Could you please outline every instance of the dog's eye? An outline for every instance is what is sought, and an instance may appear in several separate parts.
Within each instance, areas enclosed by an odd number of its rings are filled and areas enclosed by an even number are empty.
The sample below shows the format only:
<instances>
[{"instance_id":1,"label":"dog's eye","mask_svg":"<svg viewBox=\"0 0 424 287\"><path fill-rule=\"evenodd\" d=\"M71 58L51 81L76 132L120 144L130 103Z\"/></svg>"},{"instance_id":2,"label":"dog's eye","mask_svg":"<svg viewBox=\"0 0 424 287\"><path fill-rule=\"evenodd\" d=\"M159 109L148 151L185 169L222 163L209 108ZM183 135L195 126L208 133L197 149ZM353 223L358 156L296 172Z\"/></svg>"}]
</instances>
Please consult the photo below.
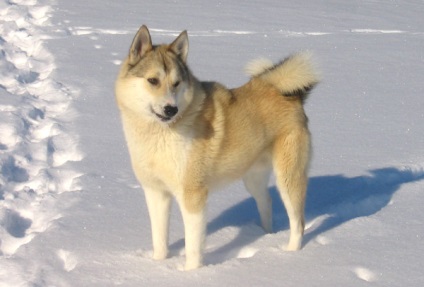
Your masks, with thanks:
<instances>
[{"instance_id":1,"label":"dog's eye","mask_svg":"<svg viewBox=\"0 0 424 287\"><path fill-rule=\"evenodd\" d=\"M174 88L178 87L180 83L180 81L176 81L173 85Z\"/></svg>"},{"instance_id":2,"label":"dog's eye","mask_svg":"<svg viewBox=\"0 0 424 287\"><path fill-rule=\"evenodd\" d=\"M159 80L156 78L148 78L147 80L151 85L155 86L159 85Z\"/></svg>"}]
</instances>

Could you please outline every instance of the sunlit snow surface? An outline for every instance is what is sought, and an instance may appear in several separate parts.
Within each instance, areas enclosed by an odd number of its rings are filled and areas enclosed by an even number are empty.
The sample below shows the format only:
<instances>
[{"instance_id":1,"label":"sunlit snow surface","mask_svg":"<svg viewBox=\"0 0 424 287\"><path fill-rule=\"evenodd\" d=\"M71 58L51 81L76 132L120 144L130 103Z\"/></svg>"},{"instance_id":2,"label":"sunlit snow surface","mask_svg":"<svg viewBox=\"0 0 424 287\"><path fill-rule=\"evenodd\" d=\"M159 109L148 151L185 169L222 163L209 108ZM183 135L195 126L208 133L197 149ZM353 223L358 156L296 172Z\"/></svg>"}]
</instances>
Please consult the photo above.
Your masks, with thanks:
<instances>
[{"instance_id":1,"label":"sunlit snow surface","mask_svg":"<svg viewBox=\"0 0 424 287\"><path fill-rule=\"evenodd\" d=\"M424 48L424 3L420 1L259 1L250 3L230 1L91 1L0 0L0 286L360 286L423 286L424 190ZM183 224L177 208L172 211L170 242L170 258L161 262L152 261L149 220L142 190L132 174L113 93L114 81L138 26L148 24L154 43L170 42L184 29L188 30L190 41L189 65L201 80L217 80L232 88L248 80L242 71L248 61L258 57L266 57L277 61L299 50L311 50L322 73L322 82L312 93L305 106L313 138L313 156L306 209L306 229L303 249L299 252L283 251L288 239L287 217L272 180L269 189L274 200L274 233L266 234L262 231L254 202L239 182L211 195L208 204L208 230L204 268L190 272L178 271L184 262Z\"/></svg>"}]
</instances>

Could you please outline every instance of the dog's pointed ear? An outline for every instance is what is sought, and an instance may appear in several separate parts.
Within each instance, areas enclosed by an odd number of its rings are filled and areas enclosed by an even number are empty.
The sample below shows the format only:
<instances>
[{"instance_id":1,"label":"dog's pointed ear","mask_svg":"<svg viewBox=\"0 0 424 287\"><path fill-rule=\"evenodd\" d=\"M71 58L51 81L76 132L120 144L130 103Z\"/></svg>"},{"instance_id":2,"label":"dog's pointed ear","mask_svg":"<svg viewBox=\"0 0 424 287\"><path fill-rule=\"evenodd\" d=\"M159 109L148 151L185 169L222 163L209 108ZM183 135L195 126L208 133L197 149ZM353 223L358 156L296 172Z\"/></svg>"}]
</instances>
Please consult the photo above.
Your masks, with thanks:
<instances>
[{"instance_id":1,"label":"dog's pointed ear","mask_svg":"<svg viewBox=\"0 0 424 287\"><path fill-rule=\"evenodd\" d=\"M186 62L187 59L189 46L188 37L187 31L185 30L171 43L170 48L173 52L179 56L183 61L184 62Z\"/></svg>"},{"instance_id":2,"label":"dog's pointed ear","mask_svg":"<svg viewBox=\"0 0 424 287\"><path fill-rule=\"evenodd\" d=\"M152 49L152 45L151 38L148 28L144 25L142 26L141 26L133 40L129 53L129 63L132 65L136 64L144 54L148 51Z\"/></svg>"}]
</instances>

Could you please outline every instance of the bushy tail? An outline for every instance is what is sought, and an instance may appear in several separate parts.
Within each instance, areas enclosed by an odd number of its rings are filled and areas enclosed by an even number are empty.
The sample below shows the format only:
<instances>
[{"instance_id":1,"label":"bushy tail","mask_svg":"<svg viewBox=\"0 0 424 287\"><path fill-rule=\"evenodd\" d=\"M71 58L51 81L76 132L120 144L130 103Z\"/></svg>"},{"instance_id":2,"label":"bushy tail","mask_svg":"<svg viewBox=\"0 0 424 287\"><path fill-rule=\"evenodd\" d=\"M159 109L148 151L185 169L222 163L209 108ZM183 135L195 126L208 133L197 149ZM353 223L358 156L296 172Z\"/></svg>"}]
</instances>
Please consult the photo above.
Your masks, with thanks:
<instances>
[{"instance_id":1,"label":"bushy tail","mask_svg":"<svg viewBox=\"0 0 424 287\"><path fill-rule=\"evenodd\" d=\"M269 59L258 59L251 62L246 66L246 71L250 76L259 78L275 87L285 96L306 96L311 89L319 82L319 77L315 69L311 59L312 57L311 53L304 52L292 55L275 65Z\"/></svg>"}]
</instances>

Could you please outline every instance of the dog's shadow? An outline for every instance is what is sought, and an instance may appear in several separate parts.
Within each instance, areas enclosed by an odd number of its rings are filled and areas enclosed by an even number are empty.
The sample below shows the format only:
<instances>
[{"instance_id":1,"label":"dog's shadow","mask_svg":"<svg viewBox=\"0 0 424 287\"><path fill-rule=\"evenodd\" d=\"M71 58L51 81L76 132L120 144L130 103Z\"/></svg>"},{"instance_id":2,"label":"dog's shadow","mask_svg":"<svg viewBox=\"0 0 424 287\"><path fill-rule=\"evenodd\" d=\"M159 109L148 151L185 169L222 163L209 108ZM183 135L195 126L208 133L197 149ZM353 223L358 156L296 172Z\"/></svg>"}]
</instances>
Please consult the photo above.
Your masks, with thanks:
<instances>
[{"instance_id":1,"label":"dog's shadow","mask_svg":"<svg viewBox=\"0 0 424 287\"><path fill-rule=\"evenodd\" d=\"M326 232L355 218L371 215L378 212L390 203L393 195L399 189L402 184L418 181L424 179L424 169L420 168L415 170L409 168L399 169L390 167L370 171L368 175L349 178L342 175L318 176L309 179L308 192L305 210L307 226L311 227L305 233L303 244L306 245L317 236ZM206 262L212 264L217 264L227 260L231 255L238 254L240 250L264 235L264 232L257 229L252 229L252 222L259 223L259 215L253 198L249 198L237 204L226 210L208 224L207 234L210 235L226 227L235 226L239 227L239 233L234 239L205 256ZM273 231L277 232L288 229L288 220L286 212L275 187L269 188L273 201ZM171 250L182 249L185 241L181 239L170 246Z\"/></svg>"}]
</instances>

